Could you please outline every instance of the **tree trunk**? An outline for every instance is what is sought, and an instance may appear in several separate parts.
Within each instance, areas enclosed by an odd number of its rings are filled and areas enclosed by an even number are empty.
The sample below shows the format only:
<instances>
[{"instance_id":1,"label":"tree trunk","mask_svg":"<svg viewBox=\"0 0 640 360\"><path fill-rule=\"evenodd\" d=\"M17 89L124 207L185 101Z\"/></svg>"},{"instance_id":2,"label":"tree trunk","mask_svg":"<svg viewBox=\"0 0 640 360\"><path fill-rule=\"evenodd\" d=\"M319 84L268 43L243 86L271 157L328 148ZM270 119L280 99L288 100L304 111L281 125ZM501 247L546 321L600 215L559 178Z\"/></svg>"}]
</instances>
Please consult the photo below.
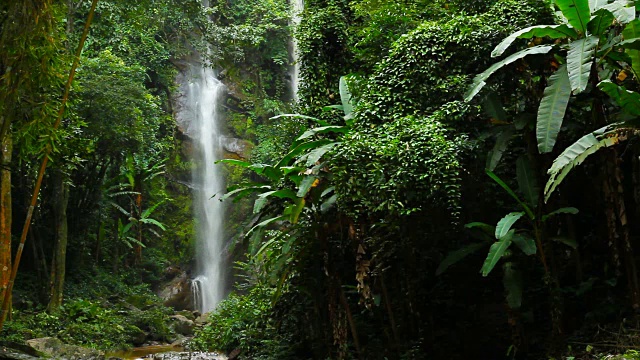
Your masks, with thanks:
<instances>
[{"instance_id":1,"label":"tree trunk","mask_svg":"<svg viewBox=\"0 0 640 360\"><path fill-rule=\"evenodd\" d=\"M56 171L52 177L54 184L53 204L54 210L55 232L56 241L53 259L51 267L50 290L50 297L48 307L50 312L58 309L62 304L64 280L65 278L66 256L68 228L66 211L69 197L69 192L68 185L64 182L64 177L61 171Z\"/></svg>"},{"instance_id":2,"label":"tree trunk","mask_svg":"<svg viewBox=\"0 0 640 360\"><path fill-rule=\"evenodd\" d=\"M4 298L6 288L8 287L11 273L11 228L12 216L11 183L11 174L9 166L11 161L12 145L11 136L6 136L3 142L1 152L1 157L0 194L0 300Z\"/></svg>"}]
</instances>

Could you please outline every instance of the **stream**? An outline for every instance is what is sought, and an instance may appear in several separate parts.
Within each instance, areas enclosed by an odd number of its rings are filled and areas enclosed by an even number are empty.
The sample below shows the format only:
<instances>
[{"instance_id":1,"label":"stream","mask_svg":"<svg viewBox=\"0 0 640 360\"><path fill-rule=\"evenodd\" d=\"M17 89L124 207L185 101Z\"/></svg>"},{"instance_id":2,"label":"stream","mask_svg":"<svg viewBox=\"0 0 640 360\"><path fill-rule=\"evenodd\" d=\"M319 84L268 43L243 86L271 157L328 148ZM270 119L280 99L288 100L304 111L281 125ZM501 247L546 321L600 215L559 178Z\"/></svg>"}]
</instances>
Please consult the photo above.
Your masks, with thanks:
<instances>
[{"instance_id":1,"label":"stream","mask_svg":"<svg viewBox=\"0 0 640 360\"><path fill-rule=\"evenodd\" d=\"M179 346L169 345L154 345L135 348L128 350L109 353L105 354L107 359L121 359L128 360L143 359L166 360L227 360L227 356L212 352L190 352Z\"/></svg>"}]
</instances>

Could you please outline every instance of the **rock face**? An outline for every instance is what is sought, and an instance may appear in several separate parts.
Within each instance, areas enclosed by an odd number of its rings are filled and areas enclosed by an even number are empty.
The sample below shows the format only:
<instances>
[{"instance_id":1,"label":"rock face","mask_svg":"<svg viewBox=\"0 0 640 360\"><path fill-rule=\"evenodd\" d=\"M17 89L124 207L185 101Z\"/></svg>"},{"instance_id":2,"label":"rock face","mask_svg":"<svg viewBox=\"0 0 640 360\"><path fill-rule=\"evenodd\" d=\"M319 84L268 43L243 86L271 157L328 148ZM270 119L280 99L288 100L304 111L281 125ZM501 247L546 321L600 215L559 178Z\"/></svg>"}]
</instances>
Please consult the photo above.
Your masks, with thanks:
<instances>
[{"instance_id":1,"label":"rock face","mask_svg":"<svg viewBox=\"0 0 640 360\"><path fill-rule=\"evenodd\" d=\"M39 353L32 348L23 345L11 344L8 345L0 344L0 360L34 360L40 358L42 354Z\"/></svg>"},{"instance_id":2,"label":"rock face","mask_svg":"<svg viewBox=\"0 0 640 360\"><path fill-rule=\"evenodd\" d=\"M188 336L193 335L193 332L195 324L194 321L190 320L186 317L182 315L171 315L170 318L172 323L171 326L176 333L182 335Z\"/></svg>"},{"instance_id":3,"label":"rock face","mask_svg":"<svg viewBox=\"0 0 640 360\"><path fill-rule=\"evenodd\" d=\"M49 357L56 359L81 360L79 359L90 360L100 360L105 359L104 353L94 349L90 349L72 345L67 345L57 338L48 337L46 338L33 339L26 341L27 345L38 351L43 353Z\"/></svg>"},{"instance_id":4,"label":"rock face","mask_svg":"<svg viewBox=\"0 0 640 360\"><path fill-rule=\"evenodd\" d=\"M251 142L236 138L226 137L222 139L222 143L224 150L228 153L234 154L241 159L249 159L252 150L254 146Z\"/></svg>"},{"instance_id":5,"label":"rock face","mask_svg":"<svg viewBox=\"0 0 640 360\"><path fill-rule=\"evenodd\" d=\"M162 299L165 306L172 307L176 310L194 310L194 303L191 285L191 280L185 271L183 271L162 287L158 294L158 296Z\"/></svg>"}]
</instances>

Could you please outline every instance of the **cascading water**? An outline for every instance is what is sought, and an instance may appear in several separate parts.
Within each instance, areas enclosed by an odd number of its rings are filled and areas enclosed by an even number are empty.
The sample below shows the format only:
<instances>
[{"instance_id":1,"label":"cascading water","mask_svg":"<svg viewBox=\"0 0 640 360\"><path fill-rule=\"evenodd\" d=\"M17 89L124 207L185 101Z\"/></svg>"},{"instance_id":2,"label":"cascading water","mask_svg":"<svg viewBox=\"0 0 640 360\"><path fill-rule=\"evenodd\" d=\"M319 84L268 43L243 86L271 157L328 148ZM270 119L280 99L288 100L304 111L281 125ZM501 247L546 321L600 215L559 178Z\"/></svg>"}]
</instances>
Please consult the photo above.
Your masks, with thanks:
<instances>
[{"instance_id":1,"label":"cascading water","mask_svg":"<svg viewBox=\"0 0 640 360\"><path fill-rule=\"evenodd\" d=\"M189 133L194 140L194 157L197 164L193 172L193 181L196 186L194 193L195 214L198 222L196 256L196 267L197 275L192 283L192 287L196 309L203 313L213 310L225 295L224 236L224 207L216 195L224 193L225 185L220 166L214 163L221 158L222 148L219 126L220 118L217 107L224 86L217 78L211 68L195 61L190 63L188 70L188 83L183 88L185 111L189 113L190 122Z\"/></svg>"},{"instance_id":2,"label":"cascading water","mask_svg":"<svg viewBox=\"0 0 640 360\"><path fill-rule=\"evenodd\" d=\"M290 46L291 56L293 64L290 69L291 87L292 98L297 101L298 97L299 79L300 66L297 41L295 37L292 36ZM292 14L291 23L296 31L301 21L301 14L304 9L304 0L291 0Z\"/></svg>"}]
</instances>

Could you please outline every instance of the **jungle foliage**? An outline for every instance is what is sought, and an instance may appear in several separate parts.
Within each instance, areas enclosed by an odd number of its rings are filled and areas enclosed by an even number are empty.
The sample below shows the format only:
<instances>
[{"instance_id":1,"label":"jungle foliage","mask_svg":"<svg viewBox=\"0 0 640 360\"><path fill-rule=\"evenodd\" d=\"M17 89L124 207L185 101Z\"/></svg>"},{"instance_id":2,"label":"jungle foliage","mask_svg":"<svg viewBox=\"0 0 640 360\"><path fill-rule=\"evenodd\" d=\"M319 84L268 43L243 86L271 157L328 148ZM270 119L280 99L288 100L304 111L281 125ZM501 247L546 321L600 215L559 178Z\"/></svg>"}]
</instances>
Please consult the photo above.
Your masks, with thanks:
<instances>
[{"instance_id":1,"label":"jungle foliage","mask_svg":"<svg viewBox=\"0 0 640 360\"><path fill-rule=\"evenodd\" d=\"M232 215L227 228L233 237L228 251L235 254L235 289L190 341L192 349L233 352L250 359L347 359L500 358L521 359L598 357L605 348L633 357L640 297L637 262L640 168L637 118L640 114L640 6L630 0L484 0L464 1L306 0L299 27L294 26L289 2L280 0L209 1L207 8L195 0L100 0L59 130L52 128L68 69L89 11L89 2L49 0L0 3L0 50L0 91L1 141L13 141L3 157L3 182L1 219L14 218L13 224L0 223L0 255L12 255L40 161L50 147L53 165L45 179L21 270L28 281L16 282L14 321L9 321L1 334L12 340L49 335L103 349L134 343L142 331L167 342L175 336L166 323L170 310L158 305L149 288L162 282L168 265L190 266L194 234L189 187L189 142L172 121L175 76L196 53L217 70L227 89L222 106L227 123L226 134L256 145L248 159L230 153L221 163L231 184L224 198ZM63 304L51 303L51 290L59 244L67 244L67 280ZM294 58L288 43L293 35L299 47L300 87L297 98L291 94L289 72ZM0 272L0 291L8 278Z\"/></svg>"},{"instance_id":2,"label":"jungle foliage","mask_svg":"<svg viewBox=\"0 0 640 360\"><path fill-rule=\"evenodd\" d=\"M262 329L251 338L262 344L261 350L238 337L208 344L244 350L248 356L264 356L264 348L272 345L275 353L282 341L296 344L296 356L343 358L469 358L481 353L493 358L542 358L546 354L561 354L578 330L591 335L597 326L631 316L637 300L635 226L638 165L634 140L637 79L634 70L636 5L627 1L540 1L408 2L319 0L306 2L301 23L295 33L301 49L302 83L300 94L300 116L287 117L298 123L307 120L307 127L269 162L267 154L261 154L258 162L235 163L255 172L263 181L231 187L228 197L255 195L254 220L240 239L248 247L247 260L237 265L250 275L237 286L254 289L241 300L223 304L225 315L196 337L201 348L219 327L240 326L234 335ZM243 304L259 300L254 294L272 291L270 316L243 317ZM345 84L353 101L344 101ZM273 317L284 321L273 328ZM234 316L244 319L225 325Z\"/></svg>"}]
</instances>

